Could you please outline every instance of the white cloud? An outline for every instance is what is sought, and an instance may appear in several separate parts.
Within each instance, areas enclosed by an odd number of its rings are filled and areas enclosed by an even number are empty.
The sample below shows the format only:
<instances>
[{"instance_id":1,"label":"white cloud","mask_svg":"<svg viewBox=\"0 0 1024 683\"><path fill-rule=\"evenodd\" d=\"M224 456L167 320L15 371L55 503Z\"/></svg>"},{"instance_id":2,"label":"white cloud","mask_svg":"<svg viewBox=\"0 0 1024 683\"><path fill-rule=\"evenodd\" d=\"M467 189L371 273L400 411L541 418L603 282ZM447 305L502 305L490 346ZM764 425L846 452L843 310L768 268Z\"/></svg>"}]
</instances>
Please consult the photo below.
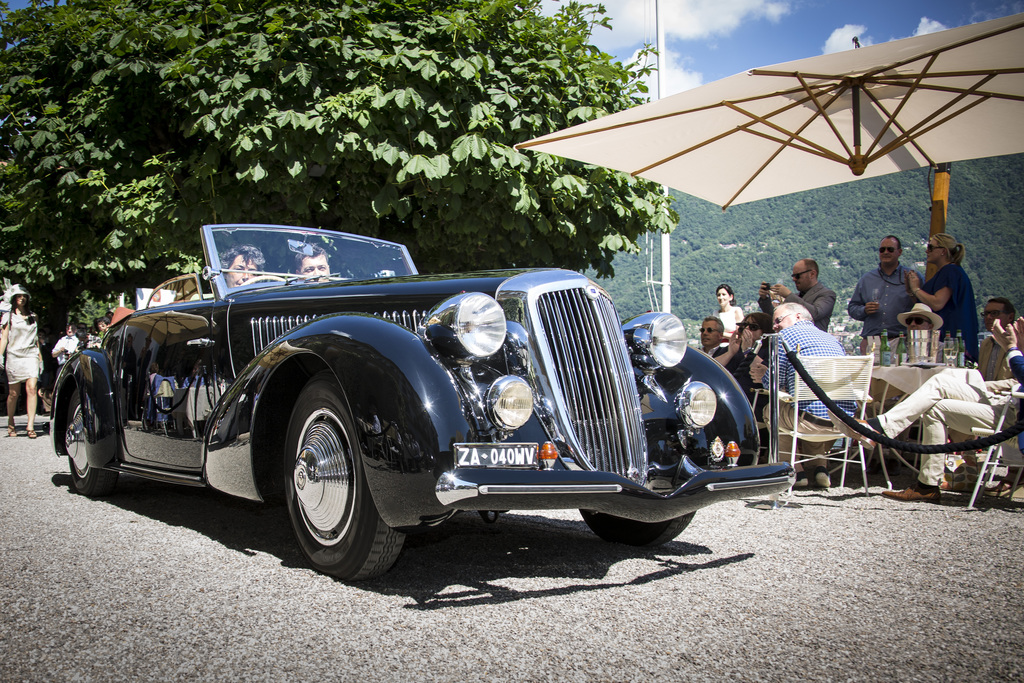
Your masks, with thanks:
<instances>
[{"instance_id":1,"label":"white cloud","mask_svg":"<svg viewBox=\"0 0 1024 683\"><path fill-rule=\"evenodd\" d=\"M686 69L686 64L692 62L691 59L682 57L676 50L669 50L666 56L666 75L664 93L660 94L663 97L694 88L703 84L703 76L701 72ZM656 71L645 79L652 99L658 97L658 89L657 85L658 75ZM639 50L632 55L630 62L636 62Z\"/></svg>"},{"instance_id":2,"label":"white cloud","mask_svg":"<svg viewBox=\"0 0 1024 683\"><path fill-rule=\"evenodd\" d=\"M834 30L826 41L822 48L822 53L827 54L846 50L855 49L853 41L854 37L857 37L862 47L873 44L873 39L869 36L865 35L866 26L857 24L847 24Z\"/></svg>"},{"instance_id":3,"label":"white cloud","mask_svg":"<svg viewBox=\"0 0 1024 683\"><path fill-rule=\"evenodd\" d=\"M940 31L946 30L948 27L937 21L931 20L926 17L921 17L919 24L913 35L916 36L928 34Z\"/></svg>"},{"instance_id":4,"label":"white cloud","mask_svg":"<svg viewBox=\"0 0 1024 683\"><path fill-rule=\"evenodd\" d=\"M663 97L694 88L703 84L703 76L701 72L685 68L688 64L692 63L692 59L682 56L679 52L670 49L665 56L665 65L664 92L659 96ZM658 90L657 85L658 75L655 71L646 80L652 98L658 96ZM638 56L636 52L631 57L634 62Z\"/></svg>"},{"instance_id":5,"label":"white cloud","mask_svg":"<svg viewBox=\"0 0 1024 683\"><path fill-rule=\"evenodd\" d=\"M662 4L662 18L666 39L696 40L728 35L746 21L767 20L774 23L790 12L790 2L783 0L665 0ZM623 48L631 47L643 42L656 43L655 0L605 0L606 15L612 19L612 31L598 27L594 32L593 41L601 50L614 54ZM544 0L544 13L553 13L560 3L556 0Z\"/></svg>"}]
</instances>

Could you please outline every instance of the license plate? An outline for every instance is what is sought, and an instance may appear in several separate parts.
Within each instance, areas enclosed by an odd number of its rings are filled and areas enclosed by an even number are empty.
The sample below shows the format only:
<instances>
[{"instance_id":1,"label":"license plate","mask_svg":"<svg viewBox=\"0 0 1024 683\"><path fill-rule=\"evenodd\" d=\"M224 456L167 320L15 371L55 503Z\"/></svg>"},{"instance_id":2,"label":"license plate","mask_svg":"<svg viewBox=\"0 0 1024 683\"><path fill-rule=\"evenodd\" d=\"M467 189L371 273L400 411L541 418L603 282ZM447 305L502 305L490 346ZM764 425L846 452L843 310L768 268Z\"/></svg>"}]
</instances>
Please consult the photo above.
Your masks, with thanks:
<instances>
[{"instance_id":1,"label":"license plate","mask_svg":"<svg viewBox=\"0 0 1024 683\"><path fill-rule=\"evenodd\" d=\"M503 443L501 444L455 444L458 467L485 467L504 468L537 467L538 461L537 457L538 443Z\"/></svg>"}]
</instances>

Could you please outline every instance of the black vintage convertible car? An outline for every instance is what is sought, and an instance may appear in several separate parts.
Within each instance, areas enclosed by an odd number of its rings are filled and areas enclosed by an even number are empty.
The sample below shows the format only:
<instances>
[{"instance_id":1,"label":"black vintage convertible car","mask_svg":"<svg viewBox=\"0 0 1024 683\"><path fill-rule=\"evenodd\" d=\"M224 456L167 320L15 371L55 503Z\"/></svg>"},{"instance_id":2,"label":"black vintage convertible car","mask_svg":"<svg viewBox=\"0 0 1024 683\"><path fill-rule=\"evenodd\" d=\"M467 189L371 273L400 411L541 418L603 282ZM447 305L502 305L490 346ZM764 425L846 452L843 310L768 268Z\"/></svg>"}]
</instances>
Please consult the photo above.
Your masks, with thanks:
<instances>
[{"instance_id":1,"label":"black vintage convertible car","mask_svg":"<svg viewBox=\"0 0 1024 683\"><path fill-rule=\"evenodd\" d=\"M663 544L680 534L700 507L723 499L780 492L792 483L788 464L755 465L759 437L751 409L733 379L703 353L688 348L683 325L672 314L648 313L621 324L607 292L579 273L553 269L493 271L456 275L418 275L405 247L391 242L317 229L238 224L203 226L202 235L208 266L202 273L178 276L154 288L146 305L111 326L98 349L84 350L63 366L56 383L53 430L55 452L68 456L75 490L92 497L111 493L120 473L217 490L254 501L284 500L300 548L315 569L348 581L380 575L396 562L406 534L441 523L458 511L475 510L487 516L513 509L579 509L587 525L605 540L637 545Z\"/></svg>"}]
</instances>

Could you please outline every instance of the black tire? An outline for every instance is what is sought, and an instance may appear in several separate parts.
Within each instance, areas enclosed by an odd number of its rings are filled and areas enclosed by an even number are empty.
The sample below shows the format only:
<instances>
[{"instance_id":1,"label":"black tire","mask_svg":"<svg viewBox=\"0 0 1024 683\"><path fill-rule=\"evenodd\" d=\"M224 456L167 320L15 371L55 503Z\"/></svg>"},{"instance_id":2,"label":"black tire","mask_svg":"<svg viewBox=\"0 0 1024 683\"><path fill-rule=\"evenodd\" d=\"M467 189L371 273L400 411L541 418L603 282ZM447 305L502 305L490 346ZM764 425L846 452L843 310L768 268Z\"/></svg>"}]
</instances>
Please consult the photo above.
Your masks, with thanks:
<instances>
[{"instance_id":1,"label":"black tire","mask_svg":"<svg viewBox=\"0 0 1024 683\"><path fill-rule=\"evenodd\" d=\"M666 543L674 539L689 525L695 514L693 512L662 522L650 523L631 520L588 510L580 510L582 517L590 529L601 538L606 541L635 546L654 546Z\"/></svg>"},{"instance_id":2,"label":"black tire","mask_svg":"<svg viewBox=\"0 0 1024 683\"><path fill-rule=\"evenodd\" d=\"M302 390L291 415L287 433L284 461L285 498L291 522L299 547L311 565L319 571L346 581L357 581L381 575L393 565L401 552L405 535L387 526L381 518L366 483L361 454L353 420L331 374L326 371L313 377Z\"/></svg>"},{"instance_id":3,"label":"black tire","mask_svg":"<svg viewBox=\"0 0 1024 683\"><path fill-rule=\"evenodd\" d=\"M89 465L86 459L83 416L79 392L76 388L72 395L68 407L64 441L74 490L89 497L98 497L108 495L114 490L119 474L115 471L94 468Z\"/></svg>"}]
</instances>

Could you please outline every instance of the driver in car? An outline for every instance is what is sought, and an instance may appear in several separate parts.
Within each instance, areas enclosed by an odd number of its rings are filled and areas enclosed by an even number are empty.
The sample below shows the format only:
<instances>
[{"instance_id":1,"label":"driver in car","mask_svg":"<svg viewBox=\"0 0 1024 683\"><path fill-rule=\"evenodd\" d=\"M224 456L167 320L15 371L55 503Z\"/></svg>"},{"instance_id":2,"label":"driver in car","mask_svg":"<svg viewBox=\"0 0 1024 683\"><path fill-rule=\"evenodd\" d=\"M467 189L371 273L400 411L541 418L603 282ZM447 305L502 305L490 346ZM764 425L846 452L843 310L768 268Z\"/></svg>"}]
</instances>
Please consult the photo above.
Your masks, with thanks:
<instances>
[{"instance_id":1,"label":"driver in car","mask_svg":"<svg viewBox=\"0 0 1024 683\"><path fill-rule=\"evenodd\" d=\"M263 270L265 263L265 258L260 249L252 245L240 244L231 247L222 254L220 258L221 264L226 264L223 273L226 283L229 288L243 285L254 277L253 273Z\"/></svg>"},{"instance_id":2,"label":"driver in car","mask_svg":"<svg viewBox=\"0 0 1024 683\"><path fill-rule=\"evenodd\" d=\"M312 249L312 255L307 255L300 253L296 254L295 259L296 264L295 269L295 273L301 277L307 279L326 279L330 273L330 269L326 251L321 247L317 245L311 245Z\"/></svg>"}]
</instances>

